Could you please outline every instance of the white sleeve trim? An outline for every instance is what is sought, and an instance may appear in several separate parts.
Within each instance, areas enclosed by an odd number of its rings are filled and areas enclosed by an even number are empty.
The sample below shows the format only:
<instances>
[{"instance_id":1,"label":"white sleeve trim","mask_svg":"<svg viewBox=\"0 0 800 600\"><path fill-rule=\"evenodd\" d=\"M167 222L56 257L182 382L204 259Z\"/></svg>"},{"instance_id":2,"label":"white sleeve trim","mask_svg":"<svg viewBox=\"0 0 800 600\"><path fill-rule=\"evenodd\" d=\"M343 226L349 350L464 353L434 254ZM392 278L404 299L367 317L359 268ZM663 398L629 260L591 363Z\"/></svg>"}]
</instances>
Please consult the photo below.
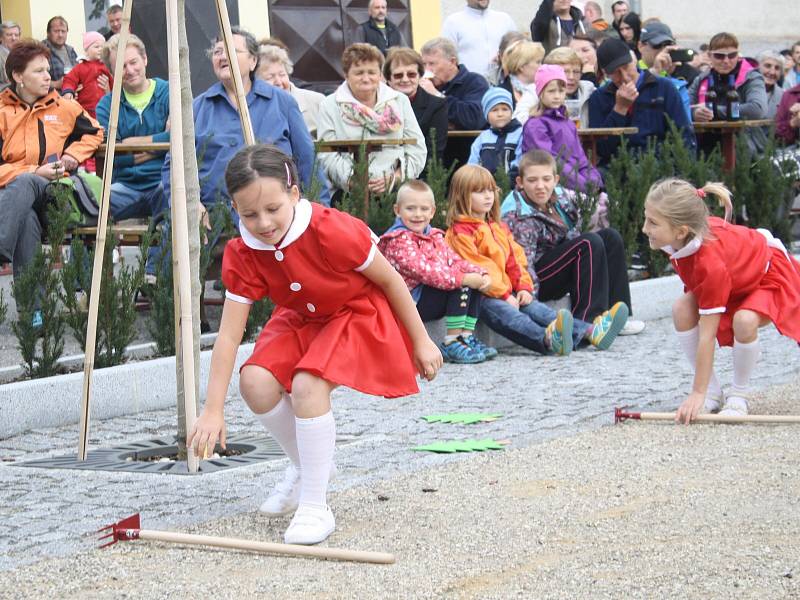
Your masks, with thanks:
<instances>
[{"instance_id":1,"label":"white sleeve trim","mask_svg":"<svg viewBox=\"0 0 800 600\"><path fill-rule=\"evenodd\" d=\"M374 244L372 244L367 259L360 266L355 269L356 272L360 272L365 270L370 266L374 259L377 248Z\"/></svg>"},{"instance_id":2,"label":"white sleeve trim","mask_svg":"<svg viewBox=\"0 0 800 600\"><path fill-rule=\"evenodd\" d=\"M699 311L698 311L700 315L706 315L722 313L726 312L726 307L722 306L724 307L718 307L707 309L699 309Z\"/></svg>"},{"instance_id":3,"label":"white sleeve trim","mask_svg":"<svg viewBox=\"0 0 800 600\"><path fill-rule=\"evenodd\" d=\"M245 297L237 295L227 290L226 290L225 294L226 298L236 302L249 305L254 303L254 301Z\"/></svg>"}]
</instances>

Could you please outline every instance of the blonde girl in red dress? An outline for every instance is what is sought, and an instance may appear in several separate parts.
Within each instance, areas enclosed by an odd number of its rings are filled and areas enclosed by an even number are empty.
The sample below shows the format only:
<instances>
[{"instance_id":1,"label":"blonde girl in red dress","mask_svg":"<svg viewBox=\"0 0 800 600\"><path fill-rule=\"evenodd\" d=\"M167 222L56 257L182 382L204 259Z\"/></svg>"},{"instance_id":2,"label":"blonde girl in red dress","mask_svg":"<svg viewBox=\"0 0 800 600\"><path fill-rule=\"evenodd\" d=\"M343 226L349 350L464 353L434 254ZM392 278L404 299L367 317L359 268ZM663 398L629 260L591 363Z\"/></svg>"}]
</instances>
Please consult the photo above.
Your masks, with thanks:
<instances>
[{"instance_id":1,"label":"blonde girl in red dress","mask_svg":"<svg viewBox=\"0 0 800 600\"><path fill-rule=\"evenodd\" d=\"M218 337L214 345L206 403L187 441L198 455L225 441L224 400L252 302L269 296L277 306L255 344L254 352L240 370L240 391L247 405L292 460L285 477L260 509L269 515L295 514L284 536L286 543L313 544L325 540L335 529L335 519L325 499L333 463L335 428L330 399L331 391L340 384L375 396L396 397L417 393L416 374L432 380L443 363L440 351L427 335L404 281L376 248L374 236L364 223L344 213L301 198L297 173L292 159L273 146L257 145L238 151L226 169L226 185L240 219L240 237L228 242L223 259L223 280L227 290Z\"/></svg>"},{"instance_id":2,"label":"blonde girl in red dress","mask_svg":"<svg viewBox=\"0 0 800 600\"><path fill-rule=\"evenodd\" d=\"M689 424L701 411L714 412L722 406L721 415L747 415L750 379L759 356L758 329L772 322L781 334L800 342L800 264L789 256L782 243L764 229L756 230L728 223L732 209L730 192L720 183L709 183L698 189L688 182L676 179L667 179L652 186L646 199L643 231L648 237L651 248L665 250L684 285L685 293L673 304L673 320L681 346L695 370L692 391L678 409L676 420ZM727 397L723 397L722 390L713 369L715 340L722 346L733 346L733 382ZM725 210L726 220L710 216L706 202L707 197L714 197Z\"/></svg>"}]
</instances>

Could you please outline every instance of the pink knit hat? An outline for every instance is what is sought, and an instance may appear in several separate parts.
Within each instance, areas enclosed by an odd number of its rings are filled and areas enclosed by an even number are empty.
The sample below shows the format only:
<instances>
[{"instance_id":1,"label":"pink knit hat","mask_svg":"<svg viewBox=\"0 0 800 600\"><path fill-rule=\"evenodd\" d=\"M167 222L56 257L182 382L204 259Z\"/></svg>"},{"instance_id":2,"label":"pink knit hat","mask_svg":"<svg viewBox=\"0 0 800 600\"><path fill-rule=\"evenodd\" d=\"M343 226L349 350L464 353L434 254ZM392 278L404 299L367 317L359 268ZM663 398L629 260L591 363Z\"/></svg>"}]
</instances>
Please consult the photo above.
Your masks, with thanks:
<instances>
[{"instance_id":1,"label":"pink knit hat","mask_svg":"<svg viewBox=\"0 0 800 600\"><path fill-rule=\"evenodd\" d=\"M563 81L566 85L566 76L563 67L556 65L544 64L539 67L535 76L535 86L537 94L541 96L543 90L551 81L556 80Z\"/></svg>"},{"instance_id":2,"label":"pink knit hat","mask_svg":"<svg viewBox=\"0 0 800 600\"><path fill-rule=\"evenodd\" d=\"M98 42L104 43L105 39L103 35L95 31L83 33L83 47L85 51L89 46L95 42L100 41Z\"/></svg>"}]
</instances>

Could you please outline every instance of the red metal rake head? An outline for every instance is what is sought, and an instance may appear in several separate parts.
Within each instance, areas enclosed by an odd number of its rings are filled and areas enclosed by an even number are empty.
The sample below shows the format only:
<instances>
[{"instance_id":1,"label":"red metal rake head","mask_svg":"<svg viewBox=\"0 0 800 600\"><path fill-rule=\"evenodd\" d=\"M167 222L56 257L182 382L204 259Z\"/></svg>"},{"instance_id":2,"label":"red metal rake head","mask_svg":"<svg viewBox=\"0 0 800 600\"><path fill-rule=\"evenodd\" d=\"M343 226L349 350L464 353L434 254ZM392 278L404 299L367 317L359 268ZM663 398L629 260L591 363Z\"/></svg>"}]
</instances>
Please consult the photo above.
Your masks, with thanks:
<instances>
[{"instance_id":1,"label":"red metal rake head","mask_svg":"<svg viewBox=\"0 0 800 600\"><path fill-rule=\"evenodd\" d=\"M627 407L616 407L615 410L615 424L622 422L628 419L641 420L641 412L627 412L623 409Z\"/></svg>"},{"instance_id":2,"label":"red metal rake head","mask_svg":"<svg viewBox=\"0 0 800 600\"><path fill-rule=\"evenodd\" d=\"M120 541L134 540L139 538L140 524L140 515L137 513L115 523L105 526L96 532L102 534L99 539L102 541L112 537L111 541L101 545L100 548L106 548Z\"/></svg>"}]
</instances>

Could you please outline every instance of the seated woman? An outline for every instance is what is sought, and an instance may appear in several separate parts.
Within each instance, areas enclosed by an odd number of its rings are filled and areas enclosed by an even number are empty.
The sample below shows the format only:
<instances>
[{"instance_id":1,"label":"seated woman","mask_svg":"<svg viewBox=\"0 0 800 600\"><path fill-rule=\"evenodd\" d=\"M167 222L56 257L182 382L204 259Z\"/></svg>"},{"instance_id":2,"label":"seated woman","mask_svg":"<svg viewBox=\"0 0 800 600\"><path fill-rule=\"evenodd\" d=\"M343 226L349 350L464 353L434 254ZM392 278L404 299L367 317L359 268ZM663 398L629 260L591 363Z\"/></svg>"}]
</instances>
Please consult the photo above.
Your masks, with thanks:
<instances>
[{"instance_id":1,"label":"seated woman","mask_svg":"<svg viewBox=\"0 0 800 600\"><path fill-rule=\"evenodd\" d=\"M580 121L580 127L588 127L589 122L587 101L596 88L592 82L581 78L582 70L581 60L577 53L570 48L561 47L553 50L544 58L544 64L562 66L566 77L565 91L566 95L565 103L568 118L574 122Z\"/></svg>"},{"instance_id":2,"label":"seated woman","mask_svg":"<svg viewBox=\"0 0 800 600\"><path fill-rule=\"evenodd\" d=\"M443 159L447 142L448 120L447 104L445 98L434 96L419 85L424 70L421 56L414 49L403 47L391 47L387 55L383 70L385 80L391 88L406 95L409 99L415 116L420 129L424 135L428 162L434 155L434 150L439 160ZM432 146L435 137L435 148Z\"/></svg>"},{"instance_id":3,"label":"seated woman","mask_svg":"<svg viewBox=\"0 0 800 600\"><path fill-rule=\"evenodd\" d=\"M569 293L575 319L590 322L618 303L624 303L630 313L631 299L627 271L625 248L620 234L614 229L606 228L590 233L581 233L581 216L575 202L575 193L560 187L555 160L549 153L542 150L533 150L521 156L517 189L507 196L501 206L502 218L525 253L531 278L538 283L537 296L541 301L560 299ZM643 322L629 319L620 334L637 334L645 328Z\"/></svg>"},{"instance_id":4,"label":"seated woman","mask_svg":"<svg viewBox=\"0 0 800 600\"><path fill-rule=\"evenodd\" d=\"M522 123L531 109L538 101L534 83L536 72L541 64L545 54L544 48L540 43L524 40L510 44L502 56L502 69L507 74L497 86L507 90L511 94L513 115Z\"/></svg>"},{"instance_id":5,"label":"seated woman","mask_svg":"<svg viewBox=\"0 0 800 600\"><path fill-rule=\"evenodd\" d=\"M771 120L775 118L784 90L779 83L783 76L784 65L785 63L783 56L776 52L768 50L759 54L758 58L759 70L764 78L767 97L767 109L766 118Z\"/></svg>"},{"instance_id":6,"label":"seated woman","mask_svg":"<svg viewBox=\"0 0 800 600\"><path fill-rule=\"evenodd\" d=\"M785 168L792 168L790 163L785 163L786 159L794 161L795 176L800 180L800 145L798 141L800 137L800 84L785 91L777 110L775 122L775 132L776 140L787 147L780 149L779 157Z\"/></svg>"},{"instance_id":7,"label":"seated woman","mask_svg":"<svg viewBox=\"0 0 800 600\"><path fill-rule=\"evenodd\" d=\"M709 52L712 68L704 75L697 76L689 88L690 103L693 107L692 116L694 122L704 122L728 119L728 107L727 96L729 91L734 90L738 93L738 119L765 119L767 114L767 97L764 78L753 63L739 55L739 42L734 34L723 32L713 36L709 43ZM751 152L762 153L766 143L766 137L761 129L750 128L744 132ZM704 135L701 147L707 150L719 141L719 135ZM714 92L716 100L710 99L708 94Z\"/></svg>"},{"instance_id":8,"label":"seated woman","mask_svg":"<svg viewBox=\"0 0 800 600\"><path fill-rule=\"evenodd\" d=\"M4 66L11 84L0 93L0 243L0 261L12 263L15 278L29 264L41 245L42 227L39 216L44 214L47 201L46 187L48 183L76 171L79 164L92 156L103 140L103 129L76 101L61 97L58 92L50 90L51 80L49 69L50 50L35 40L22 40L9 54Z\"/></svg>"},{"instance_id":9,"label":"seated woman","mask_svg":"<svg viewBox=\"0 0 800 600\"><path fill-rule=\"evenodd\" d=\"M370 154L368 187L372 194L381 194L405 180L418 177L426 163L426 150L423 136L406 94L396 91L380 80L385 57L377 48L369 44L356 43L347 47L341 57L346 79L336 91L322 102L319 115L317 137L318 141L337 140L356 140L413 138L417 143L406 145L387 145L381 150ZM349 189L354 166L352 155L346 152L333 153L320 153L319 158L333 188L343 192Z\"/></svg>"},{"instance_id":10,"label":"seated woman","mask_svg":"<svg viewBox=\"0 0 800 600\"><path fill-rule=\"evenodd\" d=\"M594 39L595 35L577 35L570 41L569 48L573 50L578 56L581 62L581 80L590 82L596 87L601 80L597 63L597 52L598 42Z\"/></svg>"},{"instance_id":11,"label":"seated woman","mask_svg":"<svg viewBox=\"0 0 800 600\"><path fill-rule=\"evenodd\" d=\"M259 59L256 76L261 79L287 92L296 100L304 121L312 138L316 138L317 118L320 105L325 96L312 90L299 88L289 80L293 70L293 65L286 50L272 44L259 46Z\"/></svg>"}]
</instances>

